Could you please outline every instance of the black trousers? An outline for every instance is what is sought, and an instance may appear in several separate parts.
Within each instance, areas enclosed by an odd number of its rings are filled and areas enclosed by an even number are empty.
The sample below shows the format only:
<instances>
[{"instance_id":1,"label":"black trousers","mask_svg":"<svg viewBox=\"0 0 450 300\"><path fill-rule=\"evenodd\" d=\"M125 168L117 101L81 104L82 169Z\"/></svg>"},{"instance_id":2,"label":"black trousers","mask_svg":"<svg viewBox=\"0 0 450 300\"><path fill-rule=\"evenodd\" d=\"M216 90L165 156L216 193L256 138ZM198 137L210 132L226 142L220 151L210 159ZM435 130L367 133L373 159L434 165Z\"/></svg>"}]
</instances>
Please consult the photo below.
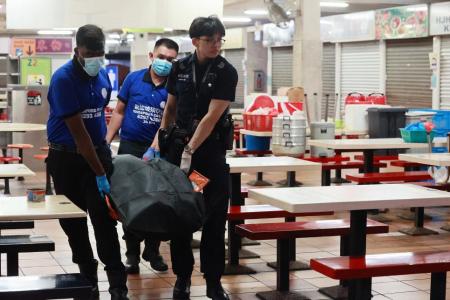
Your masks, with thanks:
<instances>
[{"instance_id":1,"label":"black trousers","mask_svg":"<svg viewBox=\"0 0 450 300\"><path fill-rule=\"evenodd\" d=\"M126 242L127 250L125 254L127 258L127 262L130 264L138 264L140 260L140 242L145 241L145 245L144 250L142 255L145 260L149 260L153 257L160 254L159 253L160 240L155 240L149 237L144 239L138 236L127 230L127 229L124 225L123 228L124 234L123 238ZM126 140L121 140L120 145L118 150L118 154L129 154L134 156L138 158L142 158L142 157L147 150L151 143L134 142Z\"/></svg>"},{"instance_id":2,"label":"black trousers","mask_svg":"<svg viewBox=\"0 0 450 300\"><path fill-rule=\"evenodd\" d=\"M76 153L60 151L50 149L47 161L48 170L53 179L56 194L63 194L81 209L88 212L93 226L96 242L98 256L104 265L110 280L110 288L125 288L126 277L124 265L121 261L120 248L116 226L117 222L109 217L107 207L104 200L99 194L96 182L95 175L84 158L80 155ZM60 219L60 223L62 228L66 234L72 251L72 261L77 264L89 264L94 260L93 251L90 242L88 232L87 218L72 218L68 219ZM112 173L112 167L111 152L106 145L96 150L97 154L108 176Z\"/></svg>"},{"instance_id":3,"label":"black trousers","mask_svg":"<svg viewBox=\"0 0 450 300\"><path fill-rule=\"evenodd\" d=\"M208 139L202 145L194 154L192 160L191 169L197 171L210 179L209 183L204 189L203 194L205 199L207 216L206 221L203 226L200 250L201 270L207 280L215 281L220 279L223 273L225 264L225 226L228 207L229 195L229 167L226 163L225 152L221 143L212 139ZM194 259L190 243L193 236L182 239L172 239L170 245L173 270L176 275L186 277L190 276L193 270Z\"/></svg>"}]
</instances>

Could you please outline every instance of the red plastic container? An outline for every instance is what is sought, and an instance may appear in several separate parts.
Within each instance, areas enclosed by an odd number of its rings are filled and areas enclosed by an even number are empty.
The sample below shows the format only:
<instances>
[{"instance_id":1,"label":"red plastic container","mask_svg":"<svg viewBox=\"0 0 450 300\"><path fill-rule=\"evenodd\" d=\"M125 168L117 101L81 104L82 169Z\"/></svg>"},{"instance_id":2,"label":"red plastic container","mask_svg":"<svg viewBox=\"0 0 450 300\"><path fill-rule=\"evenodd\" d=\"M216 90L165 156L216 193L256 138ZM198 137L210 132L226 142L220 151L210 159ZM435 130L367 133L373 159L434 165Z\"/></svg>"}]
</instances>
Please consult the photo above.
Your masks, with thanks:
<instances>
[{"instance_id":1,"label":"red plastic container","mask_svg":"<svg viewBox=\"0 0 450 300\"><path fill-rule=\"evenodd\" d=\"M345 100L345 104L366 104L366 97L362 94L357 92L353 92L348 94Z\"/></svg>"},{"instance_id":2,"label":"red plastic container","mask_svg":"<svg viewBox=\"0 0 450 300\"><path fill-rule=\"evenodd\" d=\"M275 104L273 100L269 96L265 95L261 95L256 97L252 104L248 107L243 115L244 129L255 131L272 131L272 118L278 114L274 112L268 115L252 114L249 113L261 108L265 108L267 107L271 108L275 108Z\"/></svg>"},{"instance_id":3,"label":"red plastic container","mask_svg":"<svg viewBox=\"0 0 450 300\"><path fill-rule=\"evenodd\" d=\"M371 104L376 104L385 105L386 103L386 96L382 93L372 93L367 96L366 101L367 102Z\"/></svg>"},{"instance_id":4,"label":"red plastic container","mask_svg":"<svg viewBox=\"0 0 450 300\"><path fill-rule=\"evenodd\" d=\"M278 106L277 104L279 114L280 113L287 112L291 115L296 111L302 111L303 107L303 102L278 102Z\"/></svg>"}]
</instances>

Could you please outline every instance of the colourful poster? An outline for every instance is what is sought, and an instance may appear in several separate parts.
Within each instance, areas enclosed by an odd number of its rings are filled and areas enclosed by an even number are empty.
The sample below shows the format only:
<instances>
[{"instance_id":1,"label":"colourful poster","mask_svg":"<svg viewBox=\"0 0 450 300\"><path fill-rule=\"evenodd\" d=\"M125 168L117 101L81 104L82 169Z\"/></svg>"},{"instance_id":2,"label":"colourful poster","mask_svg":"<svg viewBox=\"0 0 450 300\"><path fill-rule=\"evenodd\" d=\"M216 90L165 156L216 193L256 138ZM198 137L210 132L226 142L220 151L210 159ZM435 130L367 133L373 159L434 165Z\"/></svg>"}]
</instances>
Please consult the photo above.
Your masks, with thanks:
<instances>
[{"instance_id":1,"label":"colourful poster","mask_svg":"<svg viewBox=\"0 0 450 300\"><path fill-rule=\"evenodd\" d=\"M20 71L21 77L20 84L25 85L49 85L51 76L51 59L43 57L32 57L28 58L20 58Z\"/></svg>"},{"instance_id":2,"label":"colourful poster","mask_svg":"<svg viewBox=\"0 0 450 300\"><path fill-rule=\"evenodd\" d=\"M35 39L31 38L12 38L11 42L11 46L10 55L14 57L34 56L36 52L35 46L36 42Z\"/></svg>"},{"instance_id":3,"label":"colourful poster","mask_svg":"<svg viewBox=\"0 0 450 300\"><path fill-rule=\"evenodd\" d=\"M428 36L428 25L429 23L428 8L427 4L401 7L378 10L376 12L375 28L376 32L376 39L392 39L415 38Z\"/></svg>"},{"instance_id":4,"label":"colourful poster","mask_svg":"<svg viewBox=\"0 0 450 300\"><path fill-rule=\"evenodd\" d=\"M72 47L72 38L36 38L36 52L38 55L41 54L71 54L73 50Z\"/></svg>"}]
</instances>

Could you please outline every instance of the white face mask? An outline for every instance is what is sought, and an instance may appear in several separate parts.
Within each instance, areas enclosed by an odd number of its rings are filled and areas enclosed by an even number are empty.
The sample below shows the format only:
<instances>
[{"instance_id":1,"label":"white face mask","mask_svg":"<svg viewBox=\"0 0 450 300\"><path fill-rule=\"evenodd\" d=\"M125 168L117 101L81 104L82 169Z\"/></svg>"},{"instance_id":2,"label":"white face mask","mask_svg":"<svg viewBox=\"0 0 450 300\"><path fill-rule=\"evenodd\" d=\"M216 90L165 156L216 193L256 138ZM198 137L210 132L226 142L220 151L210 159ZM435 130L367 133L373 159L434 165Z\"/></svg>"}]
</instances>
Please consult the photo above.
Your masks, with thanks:
<instances>
[{"instance_id":1,"label":"white face mask","mask_svg":"<svg viewBox=\"0 0 450 300\"><path fill-rule=\"evenodd\" d=\"M100 57L96 57L84 58L84 63L85 61L83 68L88 75L92 77L95 77L99 72L102 67L103 67L104 63L104 56L98 56Z\"/></svg>"}]
</instances>

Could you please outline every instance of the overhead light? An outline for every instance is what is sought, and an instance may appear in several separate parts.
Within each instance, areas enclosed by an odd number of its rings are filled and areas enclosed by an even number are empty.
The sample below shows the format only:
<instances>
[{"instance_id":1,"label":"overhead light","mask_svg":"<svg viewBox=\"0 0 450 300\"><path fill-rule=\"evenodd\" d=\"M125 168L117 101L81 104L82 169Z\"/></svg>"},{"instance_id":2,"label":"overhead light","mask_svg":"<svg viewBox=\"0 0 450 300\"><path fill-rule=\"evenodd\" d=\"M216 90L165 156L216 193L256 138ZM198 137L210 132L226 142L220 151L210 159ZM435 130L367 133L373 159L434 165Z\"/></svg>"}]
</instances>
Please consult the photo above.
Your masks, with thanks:
<instances>
[{"instance_id":1,"label":"overhead light","mask_svg":"<svg viewBox=\"0 0 450 300\"><path fill-rule=\"evenodd\" d=\"M172 32L173 30L173 28L167 28L169 27L163 29L165 30L163 31L168 32Z\"/></svg>"},{"instance_id":2,"label":"overhead light","mask_svg":"<svg viewBox=\"0 0 450 300\"><path fill-rule=\"evenodd\" d=\"M253 9L249 9L251 10L246 10L245 9L244 14L251 15L266 15L269 13L265 10L261 10Z\"/></svg>"},{"instance_id":3,"label":"overhead light","mask_svg":"<svg viewBox=\"0 0 450 300\"><path fill-rule=\"evenodd\" d=\"M320 2L320 6L322 7L326 7L341 8L345 8L349 6L350 5L346 2Z\"/></svg>"},{"instance_id":4,"label":"overhead light","mask_svg":"<svg viewBox=\"0 0 450 300\"><path fill-rule=\"evenodd\" d=\"M222 20L223 22L232 23L248 23L252 21L252 19L247 17L223 17Z\"/></svg>"},{"instance_id":5,"label":"overhead light","mask_svg":"<svg viewBox=\"0 0 450 300\"><path fill-rule=\"evenodd\" d=\"M37 33L40 35L72 35L73 32L70 30L39 30Z\"/></svg>"},{"instance_id":6,"label":"overhead light","mask_svg":"<svg viewBox=\"0 0 450 300\"><path fill-rule=\"evenodd\" d=\"M52 30L61 31L61 30L64 31L76 31L79 29L75 27L69 27L67 28L52 28Z\"/></svg>"},{"instance_id":7,"label":"overhead light","mask_svg":"<svg viewBox=\"0 0 450 300\"><path fill-rule=\"evenodd\" d=\"M108 38L113 39L120 39L120 35L117 33L110 33L109 35L108 33Z\"/></svg>"},{"instance_id":8,"label":"overhead light","mask_svg":"<svg viewBox=\"0 0 450 300\"><path fill-rule=\"evenodd\" d=\"M120 44L120 41L115 39L106 39L105 42L107 44Z\"/></svg>"},{"instance_id":9,"label":"overhead light","mask_svg":"<svg viewBox=\"0 0 450 300\"><path fill-rule=\"evenodd\" d=\"M126 35L127 39L134 39L134 34L130 33Z\"/></svg>"}]
</instances>

